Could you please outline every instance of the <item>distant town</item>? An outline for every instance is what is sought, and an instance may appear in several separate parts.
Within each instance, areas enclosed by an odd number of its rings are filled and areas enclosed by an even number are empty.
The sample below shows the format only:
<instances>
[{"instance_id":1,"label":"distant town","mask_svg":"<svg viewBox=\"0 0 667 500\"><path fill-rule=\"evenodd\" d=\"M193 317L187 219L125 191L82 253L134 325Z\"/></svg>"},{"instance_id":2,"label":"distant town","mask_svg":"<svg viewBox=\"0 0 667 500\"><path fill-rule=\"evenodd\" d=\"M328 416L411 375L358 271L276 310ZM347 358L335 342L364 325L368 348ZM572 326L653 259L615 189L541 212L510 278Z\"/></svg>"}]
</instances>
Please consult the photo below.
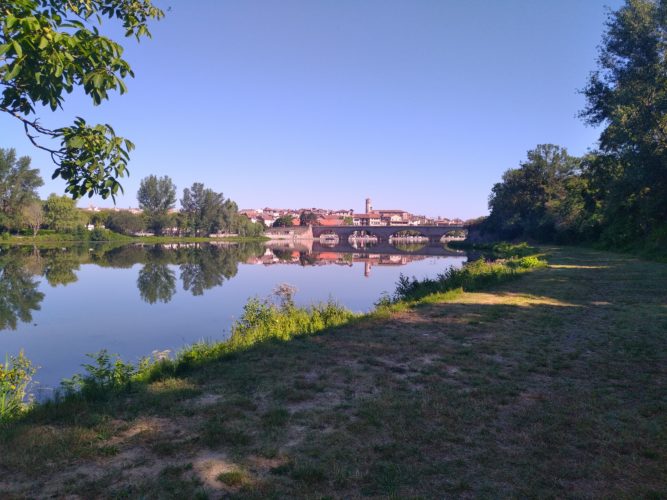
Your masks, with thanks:
<instances>
[{"instance_id":1,"label":"distant town","mask_svg":"<svg viewBox=\"0 0 667 500\"><path fill-rule=\"evenodd\" d=\"M253 223L259 222L268 228L288 225L293 226L307 225L322 226L341 226L345 225L362 226L438 226L461 225L467 222L459 218L438 217L434 218L423 215L416 215L401 209L375 209L369 197L365 201L365 211L361 213L356 212L352 209L345 209L335 210L315 207L294 209L286 208L262 208L240 209L238 214L246 216ZM113 211L125 211L135 214L142 214L142 210L138 208L114 208ZM91 204L82 209L91 212L106 210ZM178 213L177 209L172 209L169 213Z\"/></svg>"},{"instance_id":2,"label":"distant town","mask_svg":"<svg viewBox=\"0 0 667 500\"><path fill-rule=\"evenodd\" d=\"M239 211L253 222L263 222L266 227L272 227L276 221L282 220L286 217L291 217L293 225L299 225L305 222L310 225L331 226L353 225L358 226L402 226L411 225L415 226L426 225L460 225L465 222L461 219L451 219L442 217L430 218L423 215L415 215L405 210L397 209L373 209L371 198L366 198L364 213L356 213L353 209L333 210L318 208L302 208L297 210L272 208L254 209L243 209Z\"/></svg>"}]
</instances>

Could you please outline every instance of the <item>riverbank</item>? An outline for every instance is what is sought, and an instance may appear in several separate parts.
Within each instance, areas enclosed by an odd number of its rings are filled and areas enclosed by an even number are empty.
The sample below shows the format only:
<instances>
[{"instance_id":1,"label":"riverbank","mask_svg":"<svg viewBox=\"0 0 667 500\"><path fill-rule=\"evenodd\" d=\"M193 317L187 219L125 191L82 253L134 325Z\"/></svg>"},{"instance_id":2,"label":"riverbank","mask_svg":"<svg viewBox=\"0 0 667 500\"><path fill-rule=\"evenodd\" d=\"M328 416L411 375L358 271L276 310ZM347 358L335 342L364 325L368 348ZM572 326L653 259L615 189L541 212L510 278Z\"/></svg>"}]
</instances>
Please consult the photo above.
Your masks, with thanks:
<instances>
[{"instance_id":1,"label":"riverbank","mask_svg":"<svg viewBox=\"0 0 667 500\"><path fill-rule=\"evenodd\" d=\"M484 291L445 293L425 297L417 307L387 307L380 313L313 336L266 343L150 384L124 396L90 402L83 400L34 414L1 432L0 490L19 497L35 495L213 497L231 493L242 497L289 496L536 496L661 496L665 491L666 444L664 433L667 339L667 265L589 250L554 248L546 250L549 266Z\"/></svg>"},{"instance_id":2,"label":"riverbank","mask_svg":"<svg viewBox=\"0 0 667 500\"><path fill-rule=\"evenodd\" d=\"M112 243L125 244L137 243L150 244L206 243L233 243L264 242L269 241L269 238L263 237L242 237L238 236L222 237L185 237L163 236L127 236L114 233L110 233L114 236L104 239L95 240L89 239L83 239L74 234L61 234L47 235L35 237L23 236L10 236L0 240L0 244L40 246L52 246L58 244L70 245L94 243L95 244L108 244Z\"/></svg>"}]
</instances>

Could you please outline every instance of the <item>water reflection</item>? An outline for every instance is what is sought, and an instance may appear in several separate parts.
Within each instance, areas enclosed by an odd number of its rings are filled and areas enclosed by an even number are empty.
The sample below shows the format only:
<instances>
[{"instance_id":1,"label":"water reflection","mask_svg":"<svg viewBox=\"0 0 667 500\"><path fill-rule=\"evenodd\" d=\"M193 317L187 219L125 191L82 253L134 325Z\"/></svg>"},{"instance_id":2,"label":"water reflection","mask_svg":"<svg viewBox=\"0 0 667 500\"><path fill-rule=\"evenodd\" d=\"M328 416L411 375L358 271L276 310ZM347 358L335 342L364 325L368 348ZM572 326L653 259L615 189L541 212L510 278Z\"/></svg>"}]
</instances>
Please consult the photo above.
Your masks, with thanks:
<instances>
[{"instance_id":1,"label":"water reflection","mask_svg":"<svg viewBox=\"0 0 667 500\"><path fill-rule=\"evenodd\" d=\"M354 248L350 245L325 248L318 242L284 243L225 245L197 244L163 245L110 245L39 248L28 246L0 246L0 360L23 349L40 369L38 379L42 386L57 386L60 380L73 374L87 361L85 354L105 349L133 362L157 349L176 351L184 345L206 339L224 339L250 297L266 297L282 282L297 287L295 301L301 306L333 298L355 312L369 311L383 292L392 292L400 273L421 277L434 276L450 265L460 266L466 259L465 255L431 243L410 252L379 243L371 247Z\"/></svg>"},{"instance_id":2,"label":"water reflection","mask_svg":"<svg viewBox=\"0 0 667 500\"><path fill-rule=\"evenodd\" d=\"M43 293L38 291L39 281L33 278L35 267L40 265L32 255L20 255L19 259L3 253L0 257L0 329L16 329L18 321L27 322L32 322L32 312L40 309L40 305L44 297Z\"/></svg>"},{"instance_id":3,"label":"water reflection","mask_svg":"<svg viewBox=\"0 0 667 500\"><path fill-rule=\"evenodd\" d=\"M175 274L166 264L160 263L147 263L139 272L137 280L137 284L142 300L151 304L158 302L168 303L172 298L176 291L176 278Z\"/></svg>"},{"instance_id":4,"label":"water reflection","mask_svg":"<svg viewBox=\"0 0 667 500\"><path fill-rule=\"evenodd\" d=\"M16 329L18 322L32 322L32 311L38 311L45 294L38 289L40 277L44 277L51 287L66 286L77 282L82 265L91 264L106 268L129 269L140 264L135 282L141 300L148 304L169 303L175 296L179 279L183 290L194 296L201 296L208 290L218 287L237 275L239 263L268 266L274 265L323 266L335 265L351 267L355 263L363 263L363 275L369 277L373 268L380 266L401 266L435 256L461 256L462 252L455 252L439 244L400 245L387 249L378 245L343 248L310 241L304 243L284 242L265 244L216 244L122 245L76 246L57 248L42 248L23 246L0 246L0 330Z\"/></svg>"}]
</instances>

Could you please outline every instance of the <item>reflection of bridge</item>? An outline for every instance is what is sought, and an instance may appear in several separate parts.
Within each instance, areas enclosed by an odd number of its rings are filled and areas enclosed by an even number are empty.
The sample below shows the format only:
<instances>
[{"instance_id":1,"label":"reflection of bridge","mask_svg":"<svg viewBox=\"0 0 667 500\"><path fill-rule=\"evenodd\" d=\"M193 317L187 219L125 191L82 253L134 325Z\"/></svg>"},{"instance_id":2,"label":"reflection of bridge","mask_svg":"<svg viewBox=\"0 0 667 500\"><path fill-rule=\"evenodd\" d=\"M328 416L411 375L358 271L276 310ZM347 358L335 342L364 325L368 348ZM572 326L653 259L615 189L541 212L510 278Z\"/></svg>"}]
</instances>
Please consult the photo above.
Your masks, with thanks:
<instances>
[{"instance_id":1,"label":"reflection of bridge","mask_svg":"<svg viewBox=\"0 0 667 500\"><path fill-rule=\"evenodd\" d=\"M387 242L379 241L373 244L369 244L365 246L354 246L347 240L340 240L337 242L329 244L316 241L313 242L312 249L313 252L359 253L403 255L440 256L459 256L463 253L444 248L443 243L433 243L415 244L413 249L405 249L400 246L395 246Z\"/></svg>"},{"instance_id":2,"label":"reflection of bridge","mask_svg":"<svg viewBox=\"0 0 667 500\"><path fill-rule=\"evenodd\" d=\"M433 256L461 256L466 254L462 251L458 251L448 248L441 243L425 243L410 245L412 248L407 249L401 245L397 247L386 242L382 242L354 246L347 241L327 242L321 242L317 240L300 240L296 241L267 242L265 246L272 250L290 250L305 254L335 253L346 254L365 254L369 253L377 255Z\"/></svg>"},{"instance_id":3,"label":"reflection of bridge","mask_svg":"<svg viewBox=\"0 0 667 500\"><path fill-rule=\"evenodd\" d=\"M317 239L324 235L336 235L342 241L346 241L356 232L363 232L370 236L376 237L379 242L388 241L390 237L395 236L400 233L408 232L415 235L426 237L432 242L438 242L447 234L456 231L461 231L466 230L466 227L461 225L441 226L347 226L312 226L313 237Z\"/></svg>"}]
</instances>

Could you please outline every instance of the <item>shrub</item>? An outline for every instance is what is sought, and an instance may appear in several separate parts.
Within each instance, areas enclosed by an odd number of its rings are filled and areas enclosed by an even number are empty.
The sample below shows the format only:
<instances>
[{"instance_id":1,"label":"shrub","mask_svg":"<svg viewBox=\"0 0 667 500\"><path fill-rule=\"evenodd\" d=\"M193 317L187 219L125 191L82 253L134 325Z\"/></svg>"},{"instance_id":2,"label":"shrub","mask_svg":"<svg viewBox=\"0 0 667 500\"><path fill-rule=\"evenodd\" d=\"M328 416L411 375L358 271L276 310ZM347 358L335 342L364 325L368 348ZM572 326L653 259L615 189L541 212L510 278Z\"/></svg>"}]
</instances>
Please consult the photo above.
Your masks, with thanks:
<instances>
[{"instance_id":1,"label":"shrub","mask_svg":"<svg viewBox=\"0 0 667 500\"><path fill-rule=\"evenodd\" d=\"M26 401L27 389L36 370L29 359L25 355L23 351L20 351L18 356L6 358L4 365L0 363L0 422L11 420L21 414L27 407Z\"/></svg>"},{"instance_id":2,"label":"shrub","mask_svg":"<svg viewBox=\"0 0 667 500\"><path fill-rule=\"evenodd\" d=\"M534 255L520 257L512 257L506 260L501 260L493 262L487 262L482 259L471 262L460 268L450 267L434 279L427 278L419 281L416 277L410 278L401 274L397 283L393 298L390 300L394 303L401 301L415 301L432 294L446 292L458 289L465 291L473 291L512 279L529 269L543 266L547 264ZM383 297L379 305L387 305L388 297ZM519 253L525 252L524 247L520 246Z\"/></svg>"},{"instance_id":3,"label":"shrub","mask_svg":"<svg viewBox=\"0 0 667 500\"><path fill-rule=\"evenodd\" d=\"M110 355L107 350L102 350L95 354L87 354L87 356L93 359L94 364L84 364L83 367L87 373L84 375L75 374L71 379L64 380L61 384L67 395L79 393L85 397L90 398L95 398L108 392L121 390L128 387L139 370L130 363L125 363L116 355ZM144 366L144 362L139 366Z\"/></svg>"}]
</instances>

